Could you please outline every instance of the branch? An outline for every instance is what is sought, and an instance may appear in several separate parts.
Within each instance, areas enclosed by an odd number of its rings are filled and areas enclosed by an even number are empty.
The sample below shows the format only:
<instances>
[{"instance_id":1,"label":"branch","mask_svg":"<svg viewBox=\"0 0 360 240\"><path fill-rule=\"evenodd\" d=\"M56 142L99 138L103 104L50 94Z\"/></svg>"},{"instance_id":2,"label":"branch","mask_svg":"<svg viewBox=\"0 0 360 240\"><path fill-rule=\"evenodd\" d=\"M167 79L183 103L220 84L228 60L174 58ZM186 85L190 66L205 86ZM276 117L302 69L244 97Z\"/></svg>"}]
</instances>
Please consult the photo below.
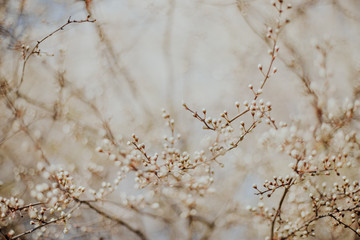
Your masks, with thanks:
<instances>
[{"instance_id":1,"label":"branch","mask_svg":"<svg viewBox=\"0 0 360 240\"><path fill-rule=\"evenodd\" d=\"M277 217L280 216L281 208L284 200L289 190L290 186L289 186L287 187L286 187L279 203L278 208L273 219L271 226L271 230L270 239L273 240L274 238L274 229Z\"/></svg>"},{"instance_id":2,"label":"branch","mask_svg":"<svg viewBox=\"0 0 360 240\"><path fill-rule=\"evenodd\" d=\"M58 32L64 30L64 28L68 25L75 23L81 23L88 22L92 23L96 21L95 19L91 20L89 17L83 20L71 20L71 17L69 17L66 23L61 26L57 29L46 36L37 42L37 44L35 45L27 56L25 56L25 59L23 64L21 76L19 84L16 91L18 94L20 86L23 82L25 73L26 65L32 55L36 54L40 54L40 52L39 48L40 44L53 35Z\"/></svg>"},{"instance_id":3,"label":"branch","mask_svg":"<svg viewBox=\"0 0 360 240\"><path fill-rule=\"evenodd\" d=\"M20 238L37 230L45 226L50 224L55 223L64 219L66 217L60 217L62 218L58 218L48 222L44 222L44 223L36 227L26 231L11 238L9 239L14 240Z\"/></svg>"},{"instance_id":4,"label":"branch","mask_svg":"<svg viewBox=\"0 0 360 240\"><path fill-rule=\"evenodd\" d=\"M58 222L66 219L68 215L74 211L78 208L80 204L78 204L71 209L63 216L59 218L54 219L48 222L46 222L42 221L42 224L36 227L26 231L13 237L9 238L10 240L14 240L20 238L33 232L41 228L50 224Z\"/></svg>"},{"instance_id":5,"label":"branch","mask_svg":"<svg viewBox=\"0 0 360 240\"><path fill-rule=\"evenodd\" d=\"M298 232L302 230L303 229L307 229L310 225L311 223L323 218L329 217L334 219L335 220L340 224L354 232L356 235L356 236L360 237L360 234L353 228L349 225L336 218L334 215L337 213L345 212L349 212L354 210L360 207L359 205L355 205L355 206L345 209L342 210L336 209L332 212L327 213L322 215L315 216L315 217L305 222L304 224L288 234L288 235L282 238L283 239L288 239L293 236Z\"/></svg>"},{"instance_id":6,"label":"branch","mask_svg":"<svg viewBox=\"0 0 360 240\"><path fill-rule=\"evenodd\" d=\"M96 207L89 202L88 201L84 201L74 198L74 200L89 207L89 208L93 210L102 216L111 220L123 226L135 234L142 240L147 240L147 238L144 234L144 233L139 230L135 229L127 223L124 221L114 216L112 216L100 209Z\"/></svg>"}]
</instances>

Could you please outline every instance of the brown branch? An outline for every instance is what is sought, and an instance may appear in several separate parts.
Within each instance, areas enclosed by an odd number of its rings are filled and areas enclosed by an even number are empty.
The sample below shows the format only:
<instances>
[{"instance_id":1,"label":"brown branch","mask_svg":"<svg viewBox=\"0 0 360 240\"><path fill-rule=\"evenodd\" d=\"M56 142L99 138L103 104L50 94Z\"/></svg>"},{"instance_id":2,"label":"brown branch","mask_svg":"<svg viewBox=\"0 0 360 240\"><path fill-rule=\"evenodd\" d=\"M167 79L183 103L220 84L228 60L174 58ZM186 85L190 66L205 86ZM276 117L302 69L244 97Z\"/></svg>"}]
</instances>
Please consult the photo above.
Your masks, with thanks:
<instances>
[{"instance_id":1,"label":"brown branch","mask_svg":"<svg viewBox=\"0 0 360 240\"><path fill-rule=\"evenodd\" d=\"M27 208L40 205L44 205L46 203L38 202L37 203L33 203L17 208L8 208L12 211L20 211Z\"/></svg>"},{"instance_id":2,"label":"brown branch","mask_svg":"<svg viewBox=\"0 0 360 240\"><path fill-rule=\"evenodd\" d=\"M41 155L41 157L49 166L50 164L50 163L45 154L40 144L32 135L28 127L28 125L26 125L23 118L23 114L22 110L17 108L15 105L13 100L11 99L10 98L7 92L4 93L8 107L13 113L15 118L20 120L20 130L24 132L30 139L33 143L35 148L40 151Z\"/></svg>"},{"instance_id":3,"label":"brown branch","mask_svg":"<svg viewBox=\"0 0 360 240\"><path fill-rule=\"evenodd\" d=\"M199 115L198 114L197 112L192 110L184 103L183 104L183 105L185 109L193 114L193 118L194 117L201 121L205 125L205 129L207 129L215 131L215 128L210 126L206 121L205 116L204 118Z\"/></svg>"},{"instance_id":4,"label":"brown branch","mask_svg":"<svg viewBox=\"0 0 360 240\"><path fill-rule=\"evenodd\" d=\"M237 147L239 144L244 138L244 137L248 134L255 128L257 123L259 122L255 121L249 126L249 128L245 130L245 131L233 145L233 146L227 149L227 152Z\"/></svg>"},{"instance_id":5,"label":"brown branch","mask_svg":"<svg viewBox=\"0 0 360 240\"><path fill-rule=\"evenodd\" d=\"M61 26L57 29L52 32L37 42L37 43L32 49L28 55L26 56L22 67L22 71L20 81L17 87L17 94L19 91L19 89L23 82L27 63L32 55L36 54L40 54L40 52L39 48L40 44L56 33L63 30L67 25L75 23L81 23L88 22L92 23L96 21L95 19L89 19L89 17L83 20L71 20L71 17L69 17L66 23Z\"/></svg>"},{"instance_id":6,"label":"brown branch","mask_svg":"<svg viewBox=\"0 0 360 240\"><path fill-rule=\"evenodd\" d=\"M102 216L111 220L117 223L126 228L130 231L137 235L141 240L147 240L147 238L142 231L139 230L134 228L124 221L114 216L111 216L111 215L96 207L94 205L87 201L84 201L74 198L74 200L89 207L89 208L93 210Z\"/></svg>"},{"instance_id":7,"label":"brown branch","mask_svg":"<svg viewBox=\"0 0 360 240\"><path fill-rule=\"evenodd\" d=\"M9 239L14 240L20 238L26 235L30 234L35 231L41 228L50 224L55 223L64 219L66 217L63 217L59 218L52 220L48 222L42 222L44 223L36 227L26 231L11 238Z\"/></svg>"},{"instance_id":8,"label":"brown branch","mask_svg":"<svg viewBox=\"0 0 360 240\"><path fill-rule=\"evenodd\" d=\"M227 122L231 123L237 119L238 118L250 111L248 108L247 110L245 110L242 112L238 114Z\"/></svg>"},{"instance_id":9,"label":"brown branch","mask_svg":"<svg viewBox=\"0 0 360 240\"><path fill-rule=\"evenodd\" d=\"M318 105L319 100L316 92L312 89L310 85L311 81L306 74L305 74L303 69L302 68L302 73L297 72L294 66L298 66L302 67L303 66L302 62L303 62L300 56L295 57L298 61L296 65L294 63L286 61L284 58L280 57L280 60L284 63L286 67L294 73L300 80L303 84L305 88L306 93L313 97L312 104L315 110L317 118L320 124L323 121L322 116L323 115L322 111L323 110L318 107L319 103ZM267 38L263 38L262 34L257 31L250 21L245 15L241 14L246 23L254 33L268 45L269 45L269 42ZM291 47L289 42L283 41L285 46L294 56L296 52L295 48ZM309 2L304 2L303 6L298 8L301 9L308 4L314 4L317 2L315 1L307 1ZM238 7L241 13L241 8L239 4L238 3ZM266 75L264 79L267 79Z\"/></svg>"},{"instance_id":10,"label":"brown branch","mask_svg":"<svg viewBox=\"0 0 360 240\"><path fill-rule=\"evenodd\" d=\"M329 217L332 218L342 225L346 228L348 228L356 234L356 236L360 237L360 234L353 228L349 225L341 221L334 216L334 214L344 212L349 212L354 210L360 207L359 205L355 205L355 206L345 209L342 210L336 209L332 212L327 213L322 215L315 216L315 217L307 221L301 226L296 229L281 239L288 239L293 236L298 232L302 230L303 229L307 229L310 225L311 223L323 218Z\"/></svg>"},{"instance_id":11,"label":"brown branch","mask_svg":"<svg viewBox=\"0 0 360 240\"><path fill-rule=\"evenodd\" d=\"M282 205L287 194L289 190L290 186L289 186L287 187L286 187L280 201L274 217L271 224L271 228L270 239L273 240L274 238L274 229L276 221L276 220L280 215Z\"/></svg>"},{"instance_id":12,"label":"brown branch","mask_svg":"<svg viewBox=\"0 0 360 240\"><path fill-rule=\"evenodd\" d=\"M277 45L278 37L279 33L278 32L274 38L270 37L272 41L271 52L271 60L265 74L261 69L261 73L263 74L264 78L261 84L259 89L262 91L266 83L271 76L271 74L274 62L277 57L277 50L278 52ZM205 129L215 130L215 127L212 127L207 124L205 117L203 118L199 116L197 112L192 110L188 108L186 104L183 104L186 110L190 111L193 115L196 118L203 122L205 126ZM245 114L251 110L247 109L242 112L237 114L236 116L231 119L225 118L227 121L227 126L234 121ZM280 2L280 4L279 8L277 8L279 14L277 18L281 19L283 10L282 9L282 2ZM261 94L256 92L252 89L254 96L253 100L256 101L259 96ZM268 116L267 116L275 129L279 129L278 128L273 120ZM280 30L282 26L280 22L278 20L277 29ZM242 139L241 137L239 140L233 148L238 146L237 145ZM251 26L247 20L247 22L251 28ZM256 32L254 29L252 31ZM268 39L267 37L265 41Z\"/></svg>"},{"instance_id":13,"label":"brown branch","mask_svg":"<svg viewBox=\"0 0 360 240\"><path fill-rule=\"evenodd\" d=\"M81 204L78 204L71 209L62 217L54 219L48 222L42 221L41 220L42 224L38 226L28 230L22 233L10 238L10 240L14 240L22 237L26 235L30 234L35 231L42 228L43 227L53 223L55 223L66 219L68 215L69 214L76 210L80 205Z\"/></svg>"},{"instance_id":14,"label":"brown branch","mask_svg":"<svg viewBox=\"0 0 360 240\"><path fill-rule=\"evenodd\" d=\"M334 216L335 215L330 214L329 217L333 218L335 220L340 224L344 226L344 227L349 229L353 231L356 235L360 237L360 236L359 232L358 234L356 230L349 225L341 221Z\"/></svg>"},{"instance_id":15,"label":"brown branch","mask_svg":"<svg viewBox=\"0 0 360 240\"><path fill-rule=\"evenodd\" d=\"M256 190L259 192L254 194L257 195L262 195L266 193L271 191L270 195L271 194L274 192L276 191L274 190L284 187L286 187L284 188L288 187L293 184L292 180L291 182L292 178L289 182L279 185L271 189L263 190L265 191L260 191L260 190L256 188Z\"/></svg>"}]
</instances>

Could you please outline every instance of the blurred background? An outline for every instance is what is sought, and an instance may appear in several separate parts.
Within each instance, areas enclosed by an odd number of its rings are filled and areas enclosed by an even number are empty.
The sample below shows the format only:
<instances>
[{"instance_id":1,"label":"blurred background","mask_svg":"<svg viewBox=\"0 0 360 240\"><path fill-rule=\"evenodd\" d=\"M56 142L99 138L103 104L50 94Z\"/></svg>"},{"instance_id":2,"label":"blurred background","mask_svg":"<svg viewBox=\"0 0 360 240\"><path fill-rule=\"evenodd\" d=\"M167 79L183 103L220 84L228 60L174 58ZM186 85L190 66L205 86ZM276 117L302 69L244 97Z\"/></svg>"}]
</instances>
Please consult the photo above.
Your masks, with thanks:
<instances>
[{"instance_id":1,"label":"blurred background","mask_svg":"<svg viewBox=\"0 0 360 240\"><path fill-rule=\"evenodd\" d=\"M276 26L277 13L268 0L93 0L79 1L33 0L0 0L0 81L1 85L0 128L0 195L30 198L26 184L21 184L21 172L36 165L44 155L51 164L63 166L77 174L79 183L95 187L115 174L94 150L106 137L126 144L134 131L146 143L151 152L161 151L163 134L169 134L161 115L164 107L175 121L176 132L182 135L179 148L190 153L208 148L212 135L182 106L183 102L198 113L205 107L209 115L216 117L226 109L232 117L236 114L235 102L249 101L254 97L247 85L258 88L263 77L257 67L260 63L266 70L271 60L267 50L272 46L266 38L267 28ZM346 102L358 97L360 93L360 0L305 0L301 1L284 1L292 4L292 9L285 11L282 17L290 20L279 33L279 55L274 64L279 70L266 84L262 98L273 103L272 117L278 122L304 121L308 127L317 123L317 114L312 105L314 100L309 94L305 82L320 94L316 104L325 108L335 116ZM214 187L218 191L216 196L207 202L209 209L203 211L211 216L220 215L221 209L243 209L212 238L230 239L240 233L248 239L264 239L268 226L264 225L265 230L257 231L257 226L245 221L249 213L243 213L245 206L259 200L251 187L253 183L260 184L268 177L289 171L287 157L273 152L266 154L259 144L262 134L272 128L263 123L237 149L225 156L222 162L226 167L216 170ZM170 231L160 224L147 224L145 219L144 227L152 239L185 239L179 229ZM86 20L88 15L97 22L71 23L41 43L38 53L28 58L24 71L24 61L37 42L67 22L70 16L72 20ZM137 194L130 181L124 180L121 189L109 198L117 200L120 193ZM15 105L29 132L25 134L21 123L9 106L9 101ZM88 169L103 168L98 175Z\"/></svg>"}]
</instances>

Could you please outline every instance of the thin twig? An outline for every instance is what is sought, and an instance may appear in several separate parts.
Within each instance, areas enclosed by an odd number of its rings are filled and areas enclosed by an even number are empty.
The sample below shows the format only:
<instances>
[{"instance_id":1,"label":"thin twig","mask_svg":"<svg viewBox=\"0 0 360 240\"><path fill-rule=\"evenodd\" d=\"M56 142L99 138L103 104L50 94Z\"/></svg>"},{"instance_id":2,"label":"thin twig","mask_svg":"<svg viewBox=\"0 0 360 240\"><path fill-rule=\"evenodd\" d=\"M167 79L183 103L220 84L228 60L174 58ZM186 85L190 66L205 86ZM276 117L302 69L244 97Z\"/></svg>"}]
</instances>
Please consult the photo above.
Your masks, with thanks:
<instances>
[{"instance_id":1,"label":"thin twig","mask_svg":"<svg viewBox=\"0 0 360 240\"><path fill-rule=\"evenodd\" d=\"M310 225L311 223L323 218L329 217L334 219L335 220L340 224L354 232L356 235L356 236L360 237L360 234L353 228L349 225L336 218L335 214L341 213L344 212L349 212L354 211L354 210L359 208L360 206L358 205L355 206L347 209L344 209L341 211L337 209L336 209L332 212L321 215L316 216L313 218L305 222L304 224L288 234L281 239L288 239L293 236L298 232L302 230L303 229L307 229Z\"/></svg>"},{"instance_id":2,"label":"thin twig","mask_svg":"<svg viewBox=\"0 0 360 240\"><path fill-rule=\"evenodd\" d=\"M62 217L54 219L48 222L42 221L42 224L38 226L26 231L11 238L9 239L14 240L20 238L26 235L30 234L35 231L41 228L50 224L58 222L63 220L67 218L68 215L77 209L80 205L81 204L78 204L71 209Z\"/></svg>"},{"instance_id":3,"label":"thin twig","mask_svg":"<svg viewBox=\"0 0 360 240\"><path fill-rule=\"evenodd\" d=\"M111 215L96 207L94 205L87 201L84 201L77 199L74 200L76 201L87 206L102 216L111 220L118 223L126 228L130 231L137 235L141 240L147 240L147 238L142 231L138 230L134 228L124 221L114 216L111 216Z\"/></svg>"},{"instance_id":4,"label":"thin twig","mask_svg":"<svg viewBox=\"0 0 360 240\"><path fill-rule=\"evenodd\" d=\"M69 17L66 23L61 26L37 42L37 44L36 44L25 58L23 65L22 70L20 81L17 87L17 91L15 92L18 92L20 87L22 84L24 80L24 77L27 63L32 55L36 54L40 54L40 52L39 48L40 44L53 35L58 32L64 30L65 27L70 24L77 23L81 23L88 22L92 23L96 21L95 19L89 19L89 17L83 20L71 20L71 17Z\"/></svg>"},{"instance_id":5,"label":"thin twig","mask_svg":"<svg viewBox=\"0 0 360 240\"><path fill-rule=\"evenodd\" d=\"M276 220L280 215L282 205L287 194L289 190L290 186L286 187L280 201L274 217L272 221L271 227L271 231L270 238L272 240L274 239L274 229L276 221Z\"/></svg>"}]
</instances>

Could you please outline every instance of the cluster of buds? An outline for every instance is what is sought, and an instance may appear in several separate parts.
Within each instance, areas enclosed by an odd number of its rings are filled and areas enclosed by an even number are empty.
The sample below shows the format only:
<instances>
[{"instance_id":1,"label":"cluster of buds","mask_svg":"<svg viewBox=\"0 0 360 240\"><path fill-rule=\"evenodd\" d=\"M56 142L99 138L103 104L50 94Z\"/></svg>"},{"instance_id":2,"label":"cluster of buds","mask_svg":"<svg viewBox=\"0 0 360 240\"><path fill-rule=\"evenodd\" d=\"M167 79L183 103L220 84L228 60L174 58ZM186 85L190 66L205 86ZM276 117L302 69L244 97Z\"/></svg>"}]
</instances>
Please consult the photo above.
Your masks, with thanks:
<instances>
[{"instance_id":1,"label":"cluster of buds","mask_svg":"<svg viewBox=\"0 0 360 240\"><path fill-rule=\"evenodd\" d=\"M288 187L291 185L296 184L296 182L293 177L288 176L284 177L280 176L279 177L275 176L274 175L273 180L265 180L264 185L263 183L264 190L260 190L256 184L253 185L253 188L258 191L257 192L256 194L261 196L260 197L262 200L262 195L266 194L267 197L271 197L271 196L277 189L281 188Z\"/></svg>"},{"instance_id":2,"label":"cluster of buds","mask_svg":"<svg viewBox=\"0 0 360 240\"><path fill-rule=\"evenodd\" d=\"M270 125L271 124L275 124L275 121L272 117L271 119L270 113L272 109L272 105L270 101L268 101L265 103L263 99L258 100L260 101L254 100L252 100L251 103L250 103L246 101L244 103L245 108L246 106L246 110L250 111L252 117L254 122L258 122L261 123L262 119L265 118L266 123ZM243 125L242 123L241 126Z\"/></svg>"},{"instance_id":3,"label":"cluster of buds","mask_svg":"<svg viewBox=\"0 0 360 240\"><path fill-rule=\"evenodd\" d=\"M185 187L189 190L204 193L209 187L213 181L213 177L209 177L209 171L206 171L208 161L205 155L204 151L197 152L192 155L187 152L180 151L176 146L181 137L180 135L175 135L175 130L174 128L175 122L164 109L161 116L167 121L167 125L170 129L170 136L165 136L162 151L159 153L149 153L145 143L141 142L138 136L133 134L131 140L127 143L130 148L119 153L118 149L113 147L110 141L97 148L96 151L106 155L108 159L112 161L119 170L116 178L113 184L105 182L99 191L91 190L96 199L101 199L108 193L112 192L124 177L130 173L134 173L135 188L143 188L150 185L155 186L159 184L172 187L177 186ZM188 178L190 171L195 172L198 168L200 169L193 178Z\"/></svg>"},{"instance_id":4,"label":"cluster of buds","mask_svg":"<svg viewBox=\"0 0 360 240\"><path fill-rule=\"evenodd\" d=\"M263 202L259 202L257 206L249 206L251 205L246 206L246 209L253 214L259 217L260 217L266 221L271 221L275 215L275 212L267 207L265 207Z\"/></svg>"},{"instance_id":5,"label":"cluster of buds","mask_svg":"<svg viewBox=\"0 0 360 240\"><path fill-rule=\"evenodd\" d=\"M0 197L0 216L2 219L21 209L24 205L24 201L21 199L20 199L13 197L10 198Z\"/></svg>"},{"instance_id":6,"label":"cluster of buds","mask_svg":"<svg viewBox=\"0 0 360 240\"><path fill-rule=\"evenodd\" d=\"M31 189L30 196L37 201L36 202L25 205L23 200L14 197L8 198L0 197L0 216L2 221L9 217L13 218L17 216L17 212L21 217L28 216L29 222L32 227L29 231L35 230L41 228L43 231L38 232L40 235L45 233L48 228L44 227L52 223L61 222L66 225L67 220L71 218L71 212L75 209L74 200L78 203L81 194L85 191L84 187L74 185L72 178L68 172L55 166L48 166L42 162L39 162L36 168L29 168L25 170L21 168L16 169L16 176L21 177L27 177L28 179L32 179L36 176L41 176L43 182L36 183L32 180L27 181L27 187ZM15 238L22 235L23 233L15 236L15 231L13 230L6 235L10 237L14 236ZM28 214L23 215L23 211Z\"/></svg>"},{"instance_id":7,"label":"cluster of buds","mask_svg":"<svg viewBox=\"0 0 360 240\"><path fill-rule=\"evenodd\" d=\"M23 60L24 59L27 57L28 53L30 50L30 46L28 45L22 44L21 47Z\"/></svg>"},{"instance_id":8,"label":"cluster of buds","mask_svg":"<svg viewBox=\"0 0 360 240\"><path fill-rule=\"evenodd\" d=\"M332 170L335 171L336 175L340 176L340 174L338 170L344 166L345 164L348 168L349 167L351 166L351 162L347 160L348 153L339 153L337 156L333 155L330 157L325 157L322 161L322 169L320 169L321 172L325 172L326 175L330 175L330 171Z\"/></svg>"},{"instance_id":9,"label":"cluster of buds","mask_svg":"<svg viewBox=\"0 0 360 240\"><path fill-rule=\"evenodd\" d=\"M238 147L239 143L243 140L245 136L253 130L260 123L265 119L265 122L273 127L273 128L278 129L278 128L270 114L272 107L270 102L265 103L263 99L258 100L258 98L263 92L265 84L270 77L277 72L277 68L273 66L273 65L280 47L277 44L278 34L283 25L284 24L280 21L283 10L283 1L278 1L272 5L278 10L279 18L274 31L272 27L267 28L267 38L272 39L272 47L269 51L271 58L269 66L265 71L261 63L258 66L259 71L264 75L260 85L256 91L251 83L248 87L254 95L253 99L249 101L245 101L244 104L245 109L241 111L239 102L234 102L238 113L232 117L230 115L226 110L220 114L220 119L207 116L207 112L204 108L201 114L193 110L183 103L184 108L193 114L191 115L203 123L203 128L206 129L218 132L217 143L220 143L218 148L214 147L211 149L219 149L215 155L213 150L213 158L223 155L227 152ZM240 121L240 133L235 137L230 136L236 128L231 127L234 122L249 113L251 115L253 122L247 127L245 127L245 121ZM221 143L221 136L225 140ZM290 9L291 5L287 7Z\"/></svg>"}]
</instances>

